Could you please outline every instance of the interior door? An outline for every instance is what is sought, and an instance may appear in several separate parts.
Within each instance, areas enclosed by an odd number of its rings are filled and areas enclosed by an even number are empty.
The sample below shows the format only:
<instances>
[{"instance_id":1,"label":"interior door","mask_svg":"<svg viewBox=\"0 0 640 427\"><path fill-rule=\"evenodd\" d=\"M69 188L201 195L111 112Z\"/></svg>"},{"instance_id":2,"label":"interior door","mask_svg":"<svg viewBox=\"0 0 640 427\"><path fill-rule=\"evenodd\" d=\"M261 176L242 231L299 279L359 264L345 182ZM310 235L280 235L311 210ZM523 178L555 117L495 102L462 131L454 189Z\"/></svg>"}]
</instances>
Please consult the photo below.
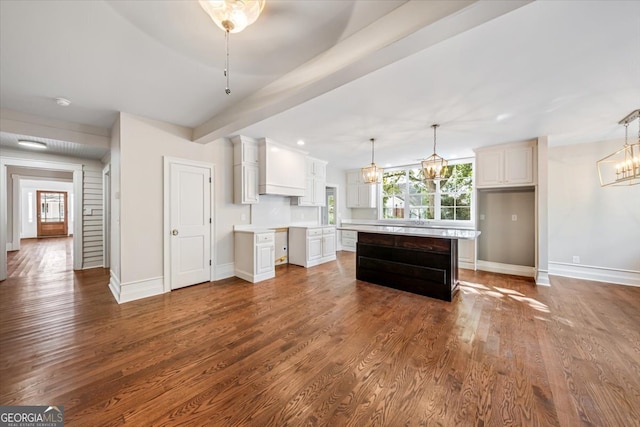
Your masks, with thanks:
<instances>
[{"instance_id":1,"label":"interior door","mask_svg":"<svg viewBox=\"0 0 640 427\"><path fill-rule=\"evenodd\" d=\"M171 288L174 289L209 281L210 277L211 249L210 243L211 235L211 207L210 192L211 169L203 167L178 163L170 163L170 220L170 240Z\"/></svg>"},{"instance_id":2,"label":"interior door","mask_svg":"<svg viewBox=\"0 0 640 427\"><path fill-rule=\"evenodd\" d=\"M43 191L37 190L37 197L38 202L37 207L37 237L66 236L68 232L67 205L67 192Z\"/></svg>"}]
</instances>

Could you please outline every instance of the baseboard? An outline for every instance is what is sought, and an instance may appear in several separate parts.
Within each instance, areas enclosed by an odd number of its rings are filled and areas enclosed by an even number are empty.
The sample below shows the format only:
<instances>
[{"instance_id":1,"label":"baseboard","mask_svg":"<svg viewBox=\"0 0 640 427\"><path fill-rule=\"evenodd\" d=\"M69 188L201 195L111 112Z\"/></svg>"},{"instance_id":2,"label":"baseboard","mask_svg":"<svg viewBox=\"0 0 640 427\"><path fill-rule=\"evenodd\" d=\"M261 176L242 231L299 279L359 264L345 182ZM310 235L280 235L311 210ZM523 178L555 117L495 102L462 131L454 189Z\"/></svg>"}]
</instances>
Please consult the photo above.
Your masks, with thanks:
<instances>
[{"instance_id":1,"label":"baseboard","mask_svg":"<svg viewBox=\"0 0 640 427\"><path fill-rule=\"evenodd\" d=\"M586 280L617 284L640 287L640 271L626 270L621 270L604 267L592 266L555 262L549 262L549 274Z\"/></svg>"},{"instance_id":2,"label":"baseboard","mask_svg":"<svg viewBox=\"0 0 640 427\"><path fill-rule=\"evenodd\" d=\"M459 268L471 270L475 271L476 270L476 266L473 262L459 261L458 266Z\"/></svg>"},{"instance_id":3,"label":"baseboard","mask_svg":"<svg viewBox=\"0 0 640 427\"><path fill-rule=\"evenodd\" d=\"M519 276L528 277L535 277L535 269L534 267L506 264L488 261L478 260L477 263L477 269L479 270L503 274L515 275Z\"/></svg>"},{"instance_id":4,"label":"baseboard","mask_svg":"<svg viewBox=\"0 0 640 427\"><path fill-rule=\"evenodd\" d=\"M163 277L159 277L132 282L126 283L121 283L116 276L111 273L109 288L119 304L165 293L164 292Z\"/></svg>"},{"instance_id":5,"label":"baseboard","mask_svg":"<svg viewBox=\"0 0 640 427\"><path fill-rule=\"evenodd\" d=\"M235 269L234 263L228 263L224 264L216 265L215 270L214 281L220 280L232 277L234 277L234 273Z\"/></svg>"},{"instance_id":6,"label":"baseboard","mask_svg":"<svg viewBox=\"0 0 640 427\"><path fill-rule=\"evenodd\" d=\"M96 268L104 268L103 265L102 261L99 262L91 263L90 263L83 266L82 270L84 270Z\"/></svg>"},{"instance_id":7,"label":"baseboard","mask_svg":"<svg viewBox=\"0 0 640 427\"><path fill-rule=\"evenodd\" d=\"M537 271L536 280L536 285L541 286L550 286L550 283L548 270L539 270Z\"/></svg>"},{"instance_id":8,"label":"baseboard","mask_svg":"<svg viewBox=\"0 0 640 427\"><path fill-rule=\"evenodd\" d=\"M19 244L20 243L7 242L6 245L6 251L16 251L20 249Z\"/></svg>"},{"instance_id":9,"label":"baseboard","mask_svg":"<svg viewBox=\"0 0 640 427\"><path fill-rule=\"evenodd\" d=\"M120 303L120 283L119 278L115 276L115 274L113 270L111 270L110 273L109 289L110 289L116 301L116 302Z\"/></svg>"}]
</instances>

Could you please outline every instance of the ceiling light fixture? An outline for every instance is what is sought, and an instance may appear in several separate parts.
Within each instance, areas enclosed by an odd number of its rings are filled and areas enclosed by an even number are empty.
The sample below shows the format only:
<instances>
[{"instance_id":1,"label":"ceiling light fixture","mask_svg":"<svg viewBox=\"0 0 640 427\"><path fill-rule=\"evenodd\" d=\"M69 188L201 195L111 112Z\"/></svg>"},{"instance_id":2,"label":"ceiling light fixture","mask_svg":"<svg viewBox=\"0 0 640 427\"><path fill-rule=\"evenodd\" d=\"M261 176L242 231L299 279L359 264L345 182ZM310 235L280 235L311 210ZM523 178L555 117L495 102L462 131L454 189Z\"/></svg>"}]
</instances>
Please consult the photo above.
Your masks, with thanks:
<instances>
[{"instance_id":1,"label":"ceiling light fixture","mask_svg":"<svg viewBox=\"0 0 640 427\"><path fill-rule=\"evenodd\" d=\"M225 92L228 96L231 92L229 86L229 41L230 33L236 33L240 32L256 21L264 8L265 0L199 0L200 5L215 23L219 27L225 32L225 52L226 56L224 74L226 78L226 85Z\"/></svg>"},{"instance_id":2,"label":"ceiling light fixture","mask_svg":"<svg viewBox=\"0 0 640 427\"><path fill-rule=\"evenodd\" d=\"M18 144L22 146L34 149L42 150L47 149L47 145L45 143L37 141L25 140L18 140Z\"/></svg>"},{"instance_id":3,"label":"ceiling light fixture","mask_svg":"<svg viewBox=\"0 0 640 427\"><path fill-rule=\"evenodd\" d=\"M433 129L434 136L433 137L433 154L429 157L421 162L423 174L425 179L437 179L446 177L447 168L446 167L448 164L447 160L440 156L436 152L436 129L440 126L437 124L430 125Z\"/></svg>"},{"instance_id":4,"label":"ceiling light fixture","mask_svg":"<svg viewBox=\"0 0 640 427\"><path fill-rule=\"evenodd\" d=\"M375 139L371 137L371 153L372 151L371 160L371 165L361 168L362 178L364 183L370 184L374 184L381 183L382 179L383 169L377 166L374 162L374 143Z\"/></svg>"},{"instance_id":5,"label":"ceiling light fixture","mask_svg":"<svg viewBox=\"0 0 640 427\"><path fill-rule=\"evenodd\" d=\"M297 141L297 145L302 146L306 145L305 144L305 141L301 139Z\"/></svg>"},{"instance_id":6,"label":"ceiling light fixture","mask_svg":"<svg viewBox=\"0 0 640 427\"><path fill-rule=\"evenodd\" d=\"M623 148L598 161L597 166L601 186L630 186L640 184L640 109L636 109L618 123L625 126L625 143ZM628 128L629 124L638 118L638 142L631 144L628 143Z\"/></svg>"},{"instance_id":7,"label":"ceiling light fixture","mask_svg":"<svg viewBox=\"0 0 640 427\"><path fill-rule=\"evenodd\" d=\"M71 103L72 102L65 98L57 97L59 98L55 98L56 103L60 106L65 107L69 106Z\"/></svg>"}]
</instances>

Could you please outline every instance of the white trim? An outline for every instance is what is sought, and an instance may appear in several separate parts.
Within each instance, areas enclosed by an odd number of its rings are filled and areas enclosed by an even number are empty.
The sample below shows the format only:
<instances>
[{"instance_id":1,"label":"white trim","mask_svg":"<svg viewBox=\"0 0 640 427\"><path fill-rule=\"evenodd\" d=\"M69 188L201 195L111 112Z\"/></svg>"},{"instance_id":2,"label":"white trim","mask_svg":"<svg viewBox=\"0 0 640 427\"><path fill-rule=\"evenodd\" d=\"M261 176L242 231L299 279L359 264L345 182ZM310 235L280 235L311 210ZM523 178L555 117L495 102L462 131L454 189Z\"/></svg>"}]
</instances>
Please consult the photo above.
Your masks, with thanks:
<instances>
[{"instance_id":1,"label":"white trim","mask_svg":"<svg viewBox=\"0 0 640 427\"><path fill-rule=\"evenodd\" d=\"M537 272L536 281L536 285L543 286L550 286L550 283L549 274L547 270L538 270Z\"/></svg>"},{"instance_id":2,"label":"white trim","mask_svg":"<svg viewBox=\"0 0 640 427\"><path fill-rule=\"evenodd\" d=\"M481 260L477 260L477 268L478 270L504 274L514 275L526 277L535 277L535 268L526 266L515 265L493 262Z\"/></svg>"},{"instance_id":3,"label":"white trim","mask_svg":"<svg viewBox=\"0 0 640 427\"><path fill-rule=\"evenodd\" d=\"M83 266L82 270L86 270L96 268L103 268L103 266L101 262L96 262L98 263L89 263Z\"/></svg>"},{"instance_id":4,"label":"white trim","mask_svg":"<svg viewBox=\"0 0 640 427\"><path fill-rule=\"evenodd\" d=\"M256 283L265 280L270 279L275 277L275 270L260 274L254 275L250 272L238 270L234 270L235 276L252 283Z\"/></svg>"},{"instance_id":5,"label":"white trim","mask_svg":"<svg viewBox=\"0 0 640 427\"><path fill-rule=\"evenodd\" d=\"M617 284L640 287L640 271L616 269L606 267L582 265L549 261L549 274L554 275L581 279L586 280Z\"/></svg>"},{"instance_id":6,"label":"white trim","mask_svg":"<svg viewBox=\"0 0 640 427\"><path fill-rule=\"evenodd\" d=\"M7 250L20 250L20 239L21 235L20 230L22 222L22 218L21 211L22 211L21 194L20 177L16 174L11 174L12 186L12 199L13 197L12 206L12 215L13 219L12 236L11 249ZM7 242L8 247L10 242Z\"/></svg>"},{"instance_id":7,"label":"white trim","mask_svg":"<svg viewBox=\"0 0 640 427\"><path fill-rule=\"evenodd\" d=\"M111 225L110 221L111 213L111 177L110 172L111 165L107 164L102 170L103 190L103 207L102 226L103 258L102 268L109 268L110 264L110 257Z\"/></svg>"},{"instance_id":8,"label":"white trim","mask_svg":"<svg viewBox=\"0 0 640 427\"><path fill-rule=\"evenodd\" d=\"M126 283L119 283L114 282L113 285L118 287L116 292L112 287L112 292L114 295L118 294L118 298L116 299L120 304L140 299L163 294L163 276ZM110 289L112 286L112 282L110 284ZM115 279L113 275L111 279Z\"/></svg>"},{"instance_id":9,"label":"white trim","mask_svg":"<svg viewBox=\"0 0 640 427\"><path fill-rule=\"evenodd\" d=\"M216 179L215 174L215 165L211 163L179 158L168 156L163 156L163 272L164 276L163 281L163 286L164 292L171 292L171 264L170 241L169 237L171 232L170 225L170 202L169 198L170 190L170 165L175 163L190 166L195 166L209 169L211 178L210 193L210 213L211 217L210 236L210 251L211 263L209 275L209 281L213 281L215 276L216 263L215 242L215 226L216 222L215 211L215 193L214 191Z\"/></svg>"},{"instance_id":10,"label":"white trim","mask_svg":"<svg viewBox=\"0 0 640 427\"><path fill-rule=\"evenodd\" d=\"M19 180L35 181L46 182L50 181L57 182L71 183L73 182L72 178L66 179L68 178L58 178L50 177L34 176L26 175L12 174L12 177L15 177L21 179Z\"/></svg>"},{"instance_id":11,"label":"white trim","mask_svg":"<svg viewBox=\"0 0 640 427\"><path fill-rule=\"evenodd\" d=\"M466 269L470 270L475 271L476 269L475 263L471 262L463 261L459 261L458 266L459 268Z\"/></svg>"},{"instance_id":12,"label":"white trim","mask_svg":"<svg viewBox=\"0 0 640 427\"><path fill-rule=\"evenodd\" d=\"M114 270L110 270L110 275L109 288L111 291L115 299L119 304L120 302L120 283L119 279L115 274Z\"/></svg>"},{"instance_id":13,"label":"white trim","mask_svg":"<svg viewBox=\"0 0 640 427\"><path fill-rule=\"evenodd\" d=\"M234 277L235 270L235 266L233 262L229 263L216 265L216 273L214 277L214 281L216 280L220 280L232 277Z\"/></svg>"},{"instance_id":14,"label":"white trim","mask_svg":"<svg viewBox=\"0 0 640 427\"><path fill-rule=\"evenodd\" d=\"M0 248L7 248L7 170L8 166L15 166L39 169L67 171L72 171L75 195L74 200L75 218L73 230L73 268L77 270L81 269L83 260L82 247L82 170L83 166L82 163L66 163L53 161L28 159L9 157L2 157L0 160ZM0 252L0 280L6 279L7 275L7 257L6 250ZM76 192L79 188L81 192Z\"/></svg>"}]
</instances>

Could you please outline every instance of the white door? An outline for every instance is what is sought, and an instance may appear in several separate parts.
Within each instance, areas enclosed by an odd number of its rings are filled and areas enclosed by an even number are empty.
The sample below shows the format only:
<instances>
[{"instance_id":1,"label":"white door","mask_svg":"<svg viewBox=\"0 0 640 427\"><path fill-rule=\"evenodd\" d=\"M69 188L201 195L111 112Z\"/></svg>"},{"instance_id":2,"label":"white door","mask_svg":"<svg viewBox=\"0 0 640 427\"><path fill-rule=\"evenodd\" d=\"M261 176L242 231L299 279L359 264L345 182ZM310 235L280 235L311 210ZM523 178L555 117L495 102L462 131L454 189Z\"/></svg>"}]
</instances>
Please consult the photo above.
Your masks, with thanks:
<instances>
[{"instance_id":1,"label":"white door","mask_svg":"<svg viewBox=\"0 0 640 427\"><path fill-rule=\"evenodd\" d=\"M211 168L175 163L170 164L170 238L171 290L199 283L210 281L211 247L210 243L211 229L211 217L210 188Z\"/></svg>"}]
</instances>

